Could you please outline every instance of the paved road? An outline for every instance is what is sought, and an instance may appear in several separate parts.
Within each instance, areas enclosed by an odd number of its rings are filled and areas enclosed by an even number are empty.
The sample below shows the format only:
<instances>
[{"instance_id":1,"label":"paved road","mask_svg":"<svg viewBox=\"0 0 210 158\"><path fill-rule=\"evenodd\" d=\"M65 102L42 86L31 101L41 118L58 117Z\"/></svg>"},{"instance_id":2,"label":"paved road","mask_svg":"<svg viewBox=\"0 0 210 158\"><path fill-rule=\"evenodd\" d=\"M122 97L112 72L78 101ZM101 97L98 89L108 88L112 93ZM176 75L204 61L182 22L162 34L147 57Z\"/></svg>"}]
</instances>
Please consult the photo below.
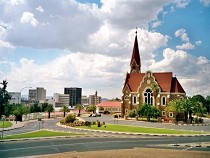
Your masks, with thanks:
<instances>
[{"instance_id":1,"label":"paved road","mask_svg":"<svg viewBox=\"0 0 210 158\"><path fill-rule=\"evenodd\" d=\"M199 144L199 139L195 137L188 137L184 138L176 137L178 138L170 137L152 137L130 138L89 138L83 137L85 138L81 138L73 139L75 138L67 139L48 139L42 140L26 141L22 141L8 142L0 143L0 152L1 158L12 157L17 157L37 155L60 153L72 151L82 152L83 151L92 151L105 150L126 149L130 149L138 147L157 148L169 148L181 150L191 150L210 151L210 148L204 147L188 147L183 145L176 147L173 145L177 142L179 143L177 144L195 142ZM201 140L205 142L210 140L210 137L205 137L205 140Z\"/></svg>"},{"instance_id":2,"label":"paved road","mask_svg":"<svg viewBox=\"0 0 210 158\"><path fill-rule=\"evenodd\" d=\"M202 126L182 125L176 125L169 123L155 123L139 121L132 120L128 120L114 119L113 116L107 115L109 116L104 115L101 117L82 117L82 119L89 121L94 121L98 120L107 124L116 124L131 125L136 126L153 127L160 128L177 129L188 130L199 131L210 132L210 126ZM55 119L45 120L44 124L36 120L34 122L30 122L25 126L22 128L8 131L4 131L4 136L9 135L17 134L22 133L29 132L37 130L44 128L45 129L49 129L61 131L70 132L83 133L92 134L94 133L98 135L103 135L103 133L85 131L81 131L73 129L65 128L57 126L55 124L61 120L61 118L57 118Z\"/></svg>"}]
</instances>

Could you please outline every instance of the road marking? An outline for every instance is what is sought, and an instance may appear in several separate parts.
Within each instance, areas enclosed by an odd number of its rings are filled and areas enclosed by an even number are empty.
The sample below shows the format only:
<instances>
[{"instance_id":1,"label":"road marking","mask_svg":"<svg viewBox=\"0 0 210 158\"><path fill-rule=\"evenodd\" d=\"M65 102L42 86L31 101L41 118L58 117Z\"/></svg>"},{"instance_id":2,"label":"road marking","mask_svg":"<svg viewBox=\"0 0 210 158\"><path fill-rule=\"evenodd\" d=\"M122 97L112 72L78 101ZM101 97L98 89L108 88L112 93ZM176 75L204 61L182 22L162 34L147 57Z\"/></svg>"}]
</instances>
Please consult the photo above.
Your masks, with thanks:
<instances>
[{"instance_id":1,"label":"road marking","mask_svg":"<svg viewBox=\"0 0 210 158\"><path fill-rule=\"evenodd\" d=\"M188 150L194 147L188 147L190 148L182 149L183 150Z\"/></svg>"}]
</instances>

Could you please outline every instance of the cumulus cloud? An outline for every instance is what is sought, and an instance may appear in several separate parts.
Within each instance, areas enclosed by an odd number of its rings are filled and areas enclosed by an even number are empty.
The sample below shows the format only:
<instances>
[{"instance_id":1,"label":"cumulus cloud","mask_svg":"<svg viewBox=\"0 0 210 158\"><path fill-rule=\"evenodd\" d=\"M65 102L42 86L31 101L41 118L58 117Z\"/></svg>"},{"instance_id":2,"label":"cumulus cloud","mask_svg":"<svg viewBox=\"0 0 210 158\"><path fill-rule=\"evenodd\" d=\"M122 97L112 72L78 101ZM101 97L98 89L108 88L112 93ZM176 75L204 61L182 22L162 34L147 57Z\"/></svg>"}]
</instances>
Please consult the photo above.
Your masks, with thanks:
<instances>
[{"instance_id":1,"label":"cumulus cloud","mask_svg":"<svg viewBox=\"0 0 210 158\"><path fill-rule=\"evenodd\" d=\"M210 0L200 0L201 3L206 7L208 7L210 3Z\"/></svg>"},{"instance_id":2,"label":"cumulus cloud","mask_svg":"<svg viewBox=\"0 0 210 158\"><path fill-rule=\"evenodd\" d=\"M179 49L183 50L186 49L184 50L189 49L194 49L195 47L196 46L188 42L186 43L185 43L181 45L177 45L176 48Z\"/></svg>"},{"instance_id":3,"label":"cumulus cloud","mask_svg":"<svg viewBox=\"0 0 210 158\"><path fill-rule=\"evenodd\" d=\"M24 12L22 15L22 16L20 20L21 23L29 23L34 27L35 27L39 24L38 20L34 18L34 14L29 12Z\"/></svg>"},{"instance_id":4,"label":"cumulus cloud","mask_svg":"<svg viewBox=\"0 0 210 158\"><path fill-rule=\"evenodd\" d=\"M108 91L111 87L115 89L121 88L121 84L124 80L122 70L127 63L127 60L119 58L115 58L97 54L84 54L77 52L79 53L72 53L61 56L43 65L36 64L36 61L24 58L20 60L19 64L12 63L11 66L12 71L6 77L10 85L14 85L14 87L8 87L8 90L14 89L18 90L26 85L31 85L29 86L36 87L41 86L47 88L47 94L52 96L56 92L63 93L63 88L71 86L78 86L82 88L87 91L93 91L97 90L105 97L118 96L118 94L114 94L111 90L107 95L102 91L104 90Z\"/></svg>"},{"instance_id":5,"label":"cumulus cloud","mask_svg":"<svg viewBox=\"0 0 210 158\"><path fill-rule=\"evenodd\" d=\"M149 68L151 70L157 72L155 71L168 72L173 72L174 75L176 75L186 91L187 95L190 95L201 94L201 88L202 90L202 94L205 95L209 95L210 91L210 90L205 87L210 87L209 79L210 81L210 62L207 58L202 56L198 57L193 56L184 51L180 50L175 51L175 50L168 48L164 50L163 54L164 58L161 61L155 62L155 60Z\"/></svg>"},{"instance_id":6,"label":"cumulus cloud","mask_svg":"<svg viewBox=\"0 0 210 158\"><path fill-rule=\"evenodd\" d=\"M190 41L189 36L188 38L188 34L187 34L185 29L180 29L178 30L174 33L175 37L180 37L183 42L187 42L181 45L177 45L176 48L179 49L184 50L195 49L195 45L197 45L197 46L201 44L203 42L199 41L196 41L195 44L191 44Z\"/></svg>"},{"instance_id":7,"label":"cumulus cloud","mask_svg":"<svg viewBox=\"0 0 210 158\"><path fill-rule=\"evenodd\" d=\"M179 37L183 40L181 41L188 42L189 42L189 39L188 34L187 34L185 29L180 29L175 32L175 37Z\"/></svg>"}]
</instances>

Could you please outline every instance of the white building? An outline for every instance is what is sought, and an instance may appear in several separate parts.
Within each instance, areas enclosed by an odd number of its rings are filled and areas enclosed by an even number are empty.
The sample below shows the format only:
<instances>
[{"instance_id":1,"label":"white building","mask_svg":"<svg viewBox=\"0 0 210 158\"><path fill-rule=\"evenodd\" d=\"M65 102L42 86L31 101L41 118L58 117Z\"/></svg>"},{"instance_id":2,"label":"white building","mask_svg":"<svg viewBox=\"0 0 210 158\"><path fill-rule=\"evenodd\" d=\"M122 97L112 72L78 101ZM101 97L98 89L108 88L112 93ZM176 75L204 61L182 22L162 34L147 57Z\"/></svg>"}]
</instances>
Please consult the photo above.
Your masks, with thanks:
<instances>
[{"instance_id":1,"label":"white building","mask_svg":"<svg viewBox=\"0 0 210 158\"><path fill-rule=\"evenodd\" d=\"M9 101L10 104L16 103L14 104L21 103L21 93L19 92L9 92L9 95L11 95L11 99Z\"/></svg>"},{"instance_id":2,"label":"white building","mask_svg":"<svg viewBox=\"0 0 210 158\"><path fill-rule=\"evenodd\" d=\"M42 87L38 87L35 89L29 89L29 93L28 97L29 101L39 101L37 102L42 103L46 102L46 89L45 89Z\"/></svg>"},{"instance_id":3,"label":"white building","mask_svg":"<svg viewBox=\"0 0 210 158\"><path fill-rule=\"evenodd\" d=\"M69 97L70 99L69 94L64 94L54 93L54 98L53 96L54 101L53 105L55 109L55 111L60 111L61 107L64 105L68 106L69 104Z\"/></svg>"}]
</instances>

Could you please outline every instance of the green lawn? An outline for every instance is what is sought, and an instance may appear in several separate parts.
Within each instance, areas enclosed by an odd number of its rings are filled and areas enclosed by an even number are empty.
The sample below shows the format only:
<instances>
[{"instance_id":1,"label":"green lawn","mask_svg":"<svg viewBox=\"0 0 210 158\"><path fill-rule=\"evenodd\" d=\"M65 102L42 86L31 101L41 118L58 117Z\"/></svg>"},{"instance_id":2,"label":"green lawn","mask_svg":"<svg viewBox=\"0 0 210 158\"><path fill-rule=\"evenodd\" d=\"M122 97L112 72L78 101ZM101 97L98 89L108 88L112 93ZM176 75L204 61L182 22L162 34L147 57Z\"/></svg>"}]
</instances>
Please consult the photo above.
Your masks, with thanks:
<instances>
[{"instance_id":1,"label":"green lawn","mask_svg":"<svg viewBox=\"0 0 210 158\"><path fill-rule=\"evenodd\" d=\"M4 128L11 127L12 125L13 124L9 121L4 121ZM0 128L3 128L3 121L0 121Z\"/></svg>"},{"instance_id":2,"label":"green lawn","mask_svg":"<svg viewBox=\"0 0 210 158\"><path fill-rule=\"evenodd\" d=\"M13 135L9 136L5 136L4 139L13 139L28 138L32 138L43 137L47 137L62 136L71 136L82 135L80 134L73 133L59 132L44 130L39 130L41 131L37 131L28 133Z\"/></svg>"},{"instance_id":3,"label":"green lawn","mask_svg":"<svg viewBox=\"0 0 210 158\"><path fill-rule=\"evenodd\" d=\"M119 125L115 125L107 124L106 127L103 125L101 127L97 127L97 125L91 125L91 127L83 126L79 126L76 128L81 128L97 130L111 131L126 132L142 133L146 133L149 134L147 133L160 134L200 134L200 132L187 131L183 130L174 130L166 129L156 128L152 128L132 126Z\"/></svg>"}]
</instances>

